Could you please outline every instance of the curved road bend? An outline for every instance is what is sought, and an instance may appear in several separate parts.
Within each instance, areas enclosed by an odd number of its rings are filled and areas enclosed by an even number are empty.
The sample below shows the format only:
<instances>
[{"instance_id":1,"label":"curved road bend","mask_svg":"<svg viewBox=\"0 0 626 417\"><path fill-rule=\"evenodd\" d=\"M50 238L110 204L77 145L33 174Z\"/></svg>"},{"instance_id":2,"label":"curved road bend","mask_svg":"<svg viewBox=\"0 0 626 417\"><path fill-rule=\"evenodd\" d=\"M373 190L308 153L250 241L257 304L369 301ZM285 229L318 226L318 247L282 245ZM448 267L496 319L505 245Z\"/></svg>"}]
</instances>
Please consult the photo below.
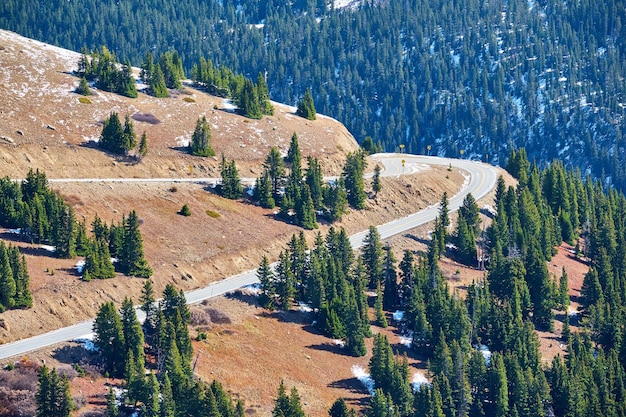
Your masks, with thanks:
<instances>
[{"instance_id":1,"label":"curved road bend","mask_svg":"<svg viewBox=\"0 0 626 417\"><path fill-rule=\"evenodd\" d=\"M450 211L455 211L460 207L465 196L471 192L477 200L489 193L495 187L498 174L494 167L481 163L470 161L404 154L376 154L371 157L384 166L383 176L395 176L414 173L427 168L427 165L451 166L467 172L466 180L458 193L448 200ZM0 345L0 360L19 355L58 343L87 336L92 333L93 320L88 320L74 325L22 340ZM187 292L186 297L189 304L196 303L206 299L225 294L241 287L258 282L255 269L227 278L200 289ZM438 213L438 205L434 205L418 212L382 225L378 229L382 239L398 234L434 220ZM61 182L185 182L210 183L219 180L215 178L186 178L118 179L50 179L50 183ZM353 248L361 247L368 231L364 231L349 237ZM138 311L138 318L143 321L142 312Z\"/></svg>"}]
</instances>

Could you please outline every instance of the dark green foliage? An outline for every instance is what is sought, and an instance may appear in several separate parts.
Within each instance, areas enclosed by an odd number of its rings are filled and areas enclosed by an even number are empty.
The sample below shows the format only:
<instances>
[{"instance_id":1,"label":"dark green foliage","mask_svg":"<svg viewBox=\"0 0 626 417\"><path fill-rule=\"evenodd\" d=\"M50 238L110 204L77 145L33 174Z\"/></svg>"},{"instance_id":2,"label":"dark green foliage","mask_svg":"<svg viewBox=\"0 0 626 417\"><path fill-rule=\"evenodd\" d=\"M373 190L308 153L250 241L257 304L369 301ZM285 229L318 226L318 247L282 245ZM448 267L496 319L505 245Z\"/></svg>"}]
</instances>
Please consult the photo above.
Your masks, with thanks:
<instances>
[{"instance_id":1,"label":"dark green foliage","mask_svg":"<svg viewBox=\"0 0 626 417\"><path fill-rule=\"evenodd\" d=\"M136 146L136 134L135 134L132 121L128 115L125 116L125 123L123 128L116 112L112 112L108 118L104 122L98 144L101 148L114 154L125 155Z\"/></svg>"},{"instance_id":2,"label":"dark green foliage","mask_svg":"<svg viewBox=\"0 0 626 417\"><path fill-rule=\"evenodd\" d=\"M76 50L86 46L108 45L138 65L147 49L162 53L175 47L187 63L197 62L203 55L242 74L265 73L273 99L292 104L305 89L310 88L318 111L339 118L360 140L371 134L389 151L406 142L407 152L458 155L460 150L502 164L513 146L527 145L530 159L544 165L558 155L598 177L604 175L622 188L624 183L622 126L612 122L621 118L624 66L618 47L625 42L621 24L626 19L619 2L579 2L575 6L549 3L525 8L497 3L466 2L454 8L443 2L393 0L387 7L376 4L351 10L326 8L325 2L295 2L278 6L264 2L240 1L236 13L231 2L204 3L148 2L123 8L113 1L86 4L56 0L41 5L36 11L31 3L7 0L0 7L0 27ZM517 36L492 36L512 30ZM249 25L264 21L265 27L256 29Z\"/></svg>"},{"instance_id":3,"label":"dark green foliage","mask_svg":"<svg viewBox=\"0 0 626 417\"><path fill-rule=\"evenodd\" d=\"M257 276L259 280L261 286L262 296L263 297L262 304L266 308L270 309L274 309L275 305L276 291L276 286L274 278L274 274L269 264L268 258L264 255L260 264L257 270Z\"/></svg>"},{"instance_id":4,"label":"dark green foliage","mask_svg":"<svg viewBox=\"0 0 626 417\"><path fill-rule=\"evenodd\" d=\"M299 116L309 120L316 120L316 112L315 107L311 93L309 89L306 89L303 98L298 102L296 114Z\"/></svg>"},{"instance_id":5,"label":"dark green foliage","mask_svg":"<svg viewBox=\"0 0 626 417\"><path fill-rule=\"evenodd\" d=\"M243 191L239 174L234 160L228 162L223 154L220 166L221 178L222 179L221 183L220 192L223 197L234 200L242 197Z\"/></svg>"},{"instance_id":6,"label":"dark green foliage","mask_svg":"<svg viewBox=\"0 0 626 417\"><path fill-rule=\"evenodd\" d=\"M382 189L382 186L380 178L380 174L381 170L380 166L377 164L374 168L374 174L372 180L372 189L376 196Z\"/></svg>"},{"instance_id":7,"label":"dark green foliage","mask_svg":"<svg viewBox=\"0 0 626 417\"><path fill-rule=\"evenodd\" d=\"M375 144L371 136L366 136L361 144L361 148L369 155L376 153L384 152L383 151L382 144L379 142Z\"/></svg>"},{"instance_id":8,"label":"dark green foliage","mask_svg":"<svg viewBox=\"0 0 626 417\"><path fill-rule=\"evenodd\" d=\"M374 306L376 321L377 325L383 328L387 328L388 324L383 307L383 296L381 288L380 282L377 283L376 298Z\"/></svg>"},{"instance_id":9,"label":"dark green foliage","mask_svg":"<svg viewBox=\"0 0 626 417\"><path fill-rule=\"evenodd\" d=\"M356 412L353 408L349 409L348 408L345 401L343 398L338 398L333 404L329 411L329 417L356 417Z\"/></svg>"},{"instance_id":10,"label":"dark green foliage","mask_svg":"<svg viewBox=\"0 0 626 417\"><path fill-rule=\"evenodd\" d=\"M272 147L269 152L267 156L263 165L265 171L269 176L271 183L271 188L272 194L275 200L277 199L279 187L282 185L285 173L285 170L282 157L281 158L280 152L277 147Z\"/></svg>"},{"instance_id":11,"label":"dark green foliage","mask_svg":"<svg viewBox=\"0 0 626 417\"><path fill-rule=\"evenodd\" d=\"M345 187L347 194L348 201L351 207L361 210L365 208L365 201L367 196L364 189L363 174L366 166L365 155L361 150L347 155L342 176L344 180Z\"/></svg>"},{"instance_id":12,"label":"dark green foliage","mask_svg":"<svg viewBox=\"0 0 626 417\"><path fill-rule=\"evenodd\" d=\"M237 98L237 104L242 115L254 119L261 119L262 116L261 109L259 102L258 91L254 84L250 79L246 79L243 85L241 92Z\"/></svg>"},{"instance_id":13,"label":"dark green foliage","mask_svg":"<svg viewBox=\"0 0 626 417\"><path fill-rule=\"evenodd\" d=\"M81 95L86 96L92 95L89 85L85 77L83 75L80 80L79 85L76 89L75 92Z\"/></svg>"},{"instance_id":14,"label":"dark green foliage","mask_svg":"<svg viewBox=\"0 0 626 417\"><path fill-rule=\"evenodd\" d=\"M95 51L88 55L85 48L77 70L78 75L87 80L94 80L97 87L105 91L109 91L132 98L137 98L137 91L130 63L127 61L121 64L117 60L115 54L111 52L105 46L101 46L100 51Z\"/></svg>"},{"instance_id":15,"label":"dark green foliage","mask_svg":"<svg viewBox=\"0 0 626 417\"><path fill-rule=\"evenodd\" d=\"M118 264L121 272L127 275L132 276L147 278L151 276L153 271L144 258L143 249L143 240L139 228L139 218L134 210L129 213L128 217L123 220L124 234L121 253L118 254L119 259Z\"/></svg>"},{"instance_id":16,"label":"dark green foliage","mask_svg":"<svg viewBox=\"0 0 626 417\"><path fill-rule=\"evenodd\" d=\"M373 226L370 226L369 231L363 242L362 255L363 263L368 281L369 288L377 288L378 283L382 282L384 275L382 258L383 254L382 245L380 241L380 236L377 229Z\"/></svg>"},{"instance_id":17,"label":"dark green foliage","mask_svg":"<svg viewBox=\"0 0 626 417\"><path fill-rule=\"evenodd\" d=\"M146 132L144 131L142 134L137 152L137 157L142 158L146 156L148 152L148 149Z\"/></svg>"},{"instance_id":18,"label":"dark green foliage","mask_svg":"<svg viewBox=\"0 0 626 417\"><path fill-rule=\"evenodd\" d=\"M188 205L186 204L184 204L177 214L187 217L191 216L191 211Z\"/></svg>"},{"instance_id":19,"label":"dark green foliage","mask_svg":"<svg viewBox=\"0 0 626 417\"><path fill-rule=\"evenodd\" d=\"M211 136L210 127L206 119L206 115L198 119L195 129L188 147L189 151L192 155L205 157L214 156L215 152L211 146Z\"/></svg>"},{"instance_id":20,"label":"dark green foliage","mask_svg":"<svg viewBox=\"0 0 626 417\"><path fill-rule=\"evenodd\" d=\"M51 372L44 364L39 371L39 376L38 387L36 395L37 409L37 417L69 417L73 407L73 402L70 393L69 381L66 375L59 375L54 368Z\"/></svg>"},{"instance_id":21,"label":"dark green foliage","mask_svg":"<svg viewBox=\"0 0 626 417\"><path fill-rule=\"evenodd\" d=\"M7 247L3 241L0 241L0 311L15 308L28 308L32 307L32 297L29 286L29 277L25 257L19 253L18 248L11 245Z\"/></svg>"},{"instance_id":22,"label":"dark green foliage","mask_svg":"<svg viewBox=\"0 0 626 417\"><path fill-rule=\"evenodd\" d=\"M272 417L305 417L300 398L297 390L294 386L288 396L283 380L281 382L278 391L278 395L274 402L274 408L272 412Z\"/></svg>"},{"instance_id":23,"label":"dark green foliage","mask_svg":"<svg viewBox=\"0 0 626 417\"><path fill-rule=\"evenodd\" d=\"M94 339L94 344L99 350L105 368L109 374L114 377L123 377L126 369L125 343L122 325L120 317L112 302L107 302L102 305L99 310L93 325Z\"/></svg>"},{"instance_id":24,"label":"dark green foliage","mask_svg":"<svg viewBox=\"0 0 626 417\"><path fill-rule=\"evenodd\" d=\"M83 280L87 281L91 279L100 279L113 278L115 275L115 271L114 266L111 260L108 244L104 239L97 239L92 242L88 252L85 258L85 264L83 268Z\"/></svg>"},{"instance_id":25,"label":"dark green foliage","mask_svg":"<svg viewBox=\"0 0 626 417\"><path fill-rule=\"evenodd\" d=\"M261 177L256 180L253 198L258 201L260 206L264 208L275 208L275 201L272 194L272 185L270 175L268 171L264 171L266 172Z\"/></svg>"}]
</instances>

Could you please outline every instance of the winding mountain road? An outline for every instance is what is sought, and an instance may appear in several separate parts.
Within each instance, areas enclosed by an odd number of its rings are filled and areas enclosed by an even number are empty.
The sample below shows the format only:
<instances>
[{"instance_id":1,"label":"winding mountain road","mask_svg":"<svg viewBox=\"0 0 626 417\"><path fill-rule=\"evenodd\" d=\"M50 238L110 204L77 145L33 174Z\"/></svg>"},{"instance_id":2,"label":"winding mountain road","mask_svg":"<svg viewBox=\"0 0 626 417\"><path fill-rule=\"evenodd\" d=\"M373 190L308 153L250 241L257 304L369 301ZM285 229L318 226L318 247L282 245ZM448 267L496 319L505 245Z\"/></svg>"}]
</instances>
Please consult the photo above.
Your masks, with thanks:
<instances>
[{"instance_id":1,"label":"winding mountain road","mask_svg":"<svg viewBox=\"0 0 626 417\"><path fill-rule=\"evenodd\" d=\"M468 193L472 193L477 200L489 193L496 185L498 173L494 167L473 161L404 154L376 154L371 157L383 166L382 176L397 176L411 174L428 169L429 165L448 166L463 170L466 179L458 193L449 199L449 211L457 210ZM18 341L0 345L0 360L16 356L61 342L86 337L92 333L93 320L88 320L74 325ZM258 282L255 269L229 277L203 288L185 293L187 302L191 304L230 292L239 288ZM433 205L423 210L377 227L382 239L401 233L434 220L438 213L438 205ZM92 179L50 179L49 183L70 182L185 182L208 183L218 182L218 178L153 178L147 179L125 178L94 178ZM354 249L361 247L368 230L350 236L350 241ZM143 320L143 313L138 310L138 319Z\"/></svg>"}]
</instances>

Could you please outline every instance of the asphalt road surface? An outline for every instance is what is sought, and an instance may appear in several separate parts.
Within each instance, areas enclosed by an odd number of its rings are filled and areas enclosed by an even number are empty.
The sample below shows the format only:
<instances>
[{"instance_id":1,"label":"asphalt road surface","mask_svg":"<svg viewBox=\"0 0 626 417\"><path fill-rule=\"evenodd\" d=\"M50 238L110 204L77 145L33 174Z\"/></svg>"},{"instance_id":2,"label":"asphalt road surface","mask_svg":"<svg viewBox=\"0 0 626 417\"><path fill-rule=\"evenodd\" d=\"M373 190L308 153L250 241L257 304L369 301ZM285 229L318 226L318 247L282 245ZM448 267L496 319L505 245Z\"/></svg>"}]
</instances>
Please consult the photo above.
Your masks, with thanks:
<instances>
[{"instance_id":1,"label":"asphalt road surface","mask_svg":"<svg viewBox=\"0 0 626 417\"><path fill-rule=\"evenodd\" d=\"M411 174L427 169L429 165L451 166L463 170L466 179L458 193L449 199L449 208L451 212L457 210L468 193L472 193L477 200L489 193L495 187L498 174L494 167L473 161L404 154L376 154L371 157L384 167L381 176L397 176ZM88 337L92 333L93 319L40 335L5 344L0 346L0 360L16 356L61 342ZM258 282L255 269L229 277L203 288L185 293L187 302L191 304L230 292L242 287ZM418 212L377 227L382 239L401 233L434 220L438 214L439 205L434 205ZM179 182L214 183L220 179L214 178L153 178L147 179L125 178L94 178L92 179L49 179L50 183L61 182ZM354 249L361 247L368 230L350 236L350 241ZM143 312L138 311L138 318L143 321Z\"/></svg>"}]
</instances>

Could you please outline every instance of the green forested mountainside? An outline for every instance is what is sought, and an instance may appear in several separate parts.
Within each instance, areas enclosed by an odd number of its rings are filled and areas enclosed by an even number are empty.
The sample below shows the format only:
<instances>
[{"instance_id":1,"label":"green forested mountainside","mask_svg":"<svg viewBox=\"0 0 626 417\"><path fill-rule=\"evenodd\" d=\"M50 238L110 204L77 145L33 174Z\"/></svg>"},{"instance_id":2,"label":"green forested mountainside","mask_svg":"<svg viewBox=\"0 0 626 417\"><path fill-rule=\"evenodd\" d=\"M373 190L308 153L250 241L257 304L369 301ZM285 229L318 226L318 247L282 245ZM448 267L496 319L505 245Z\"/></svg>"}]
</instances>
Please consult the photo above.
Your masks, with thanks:
<instances>
[{"instance_id":1,"label":"green forested mountainside","mask_svg":"<svg viewBox=\"0 0 626 417\"><path fill-rule=\"evenodd\" d=\"M356 9L326 10L323 3L304 0L285 5L266 1L134 0L118 2L113 0L72 2L64 1L4 0L0 5L0 27L78 51L83 46L94 49L104 45L138 66L147 50L157 53L173 48L180 53L187 71L203 56L253 78L265 72L271 96L275 100L295 104L307 88L311 89L317 111L340 119L360 141L369 135L390 151L405 143L408 152L467 156L503 163L511 144L527 147L531 159L546 163L557 157L598 177L605 176L622 189L626 186L626 172L622 161L626 156L623 138L626 72L624 54L626 8L617 0L568 2L553 0L524 0L500 1L394 0L367 3Z\"/></svg>"}]
</instances>

